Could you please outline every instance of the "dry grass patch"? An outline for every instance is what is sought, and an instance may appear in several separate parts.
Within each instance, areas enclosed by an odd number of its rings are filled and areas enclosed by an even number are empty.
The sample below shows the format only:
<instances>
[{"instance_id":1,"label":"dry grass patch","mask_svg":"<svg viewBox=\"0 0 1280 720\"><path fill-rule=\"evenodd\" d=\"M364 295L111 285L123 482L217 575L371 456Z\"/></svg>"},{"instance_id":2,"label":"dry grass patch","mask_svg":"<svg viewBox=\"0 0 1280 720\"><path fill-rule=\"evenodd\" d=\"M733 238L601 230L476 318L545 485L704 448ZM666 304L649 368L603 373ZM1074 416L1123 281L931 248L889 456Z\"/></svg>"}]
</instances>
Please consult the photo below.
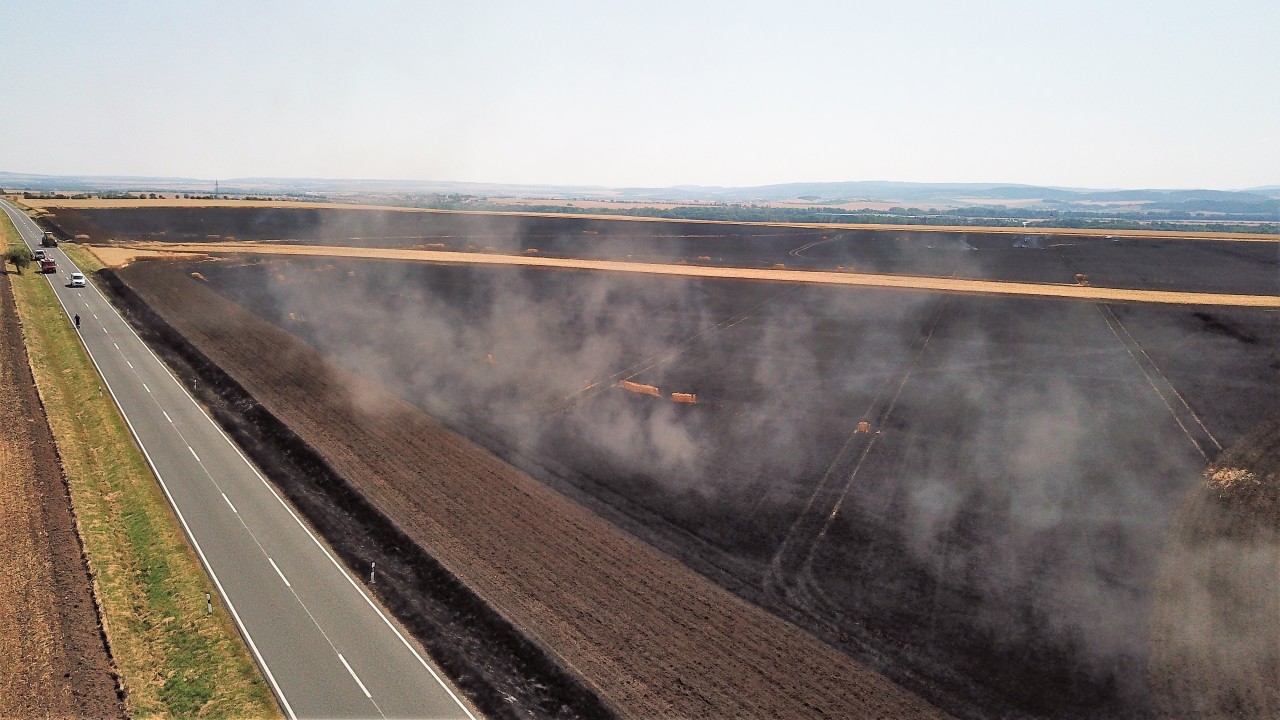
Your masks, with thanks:
<instances>
[{"instance_id":1,"label":"dry grass patch","mask_svg":"<svg viewBox=\"0 0 1280 720\"><path fill-rule=\"evenodd\" d=\"M1255 474L1242 468L1226 467L1206 471L1205 476L1210 487L1216 490L1229 490L1240 485L1256 485L1260 482Z\"/></svg>"},{"instance_id":2,"label":"dry grass patch","mask_svg":"<svg viewBox=\"0 0 1280 720\"><path fill-rule=\"evenodd\" d=\"M176 259L188 260L195 259L192 253L181 253L169 252L159 249L147 249L118 245L85 245L72 251L72 246L68 245L64 249L78 265L85 269L87 265L80 264L80 258L84 258L94 271L104 267L119 268L124 267L139 259Z\"/></svg>"}]
</instances>

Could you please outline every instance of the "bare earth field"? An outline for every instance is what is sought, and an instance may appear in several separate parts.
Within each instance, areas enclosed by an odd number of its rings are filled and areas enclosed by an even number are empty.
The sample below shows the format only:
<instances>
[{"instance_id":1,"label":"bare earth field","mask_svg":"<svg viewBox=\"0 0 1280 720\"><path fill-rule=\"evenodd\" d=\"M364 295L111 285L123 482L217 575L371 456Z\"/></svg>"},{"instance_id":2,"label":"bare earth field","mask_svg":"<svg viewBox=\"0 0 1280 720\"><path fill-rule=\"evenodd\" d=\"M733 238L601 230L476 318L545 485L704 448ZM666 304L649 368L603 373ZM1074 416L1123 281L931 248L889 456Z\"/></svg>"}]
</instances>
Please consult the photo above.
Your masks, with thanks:
<instances>
[{"instance_id":1,"label":"bare earth field","mask_svg":"<svg viewBox=\"0 0 1280 720\"><path fill-rule=\"evenodd\" d=\"M858 231L532 218L210 209L199 212L100 210L75 221L130 242L240 240L350 247L362 258L264 255L212 262L138 262L118 274L154 308L287 424L431 555L625 715L853 715L932 711L885 679L960 717L1159 718L1199 689L1231 685L1209 636L1169 634L1191 591L1168 578L1199 577L1194 591L1230 610L1238 593L1200 573L1204 559L1179 549L1207 467L1280 408L1280 315L1260 308L1140 302L1146 292L1280 297L1275 242ZM1067 289L1060 298L804 283L499 265L509 256L726 268L858 273ZM467 254L466 265L369 259L383 251ZM622 380L655 389L656 397L619 388ZM672 392L696 396L696 403L673 403ZM1088 292L1139 291L1132 298Z\"/></svg>"},{"instance_id":2,"label":"bare earth field","mask_svg":"<svg viewBox=\"0 0 1280 720\"><path fill-rule=\"evenodd\" d=\"M124 717L124 707L118 695L114 671L106 649L92 595L91 582L81 551L61 466L31 374L7 276L0 274L0 659L0 717Z\"/></svg>"}]
</instances>

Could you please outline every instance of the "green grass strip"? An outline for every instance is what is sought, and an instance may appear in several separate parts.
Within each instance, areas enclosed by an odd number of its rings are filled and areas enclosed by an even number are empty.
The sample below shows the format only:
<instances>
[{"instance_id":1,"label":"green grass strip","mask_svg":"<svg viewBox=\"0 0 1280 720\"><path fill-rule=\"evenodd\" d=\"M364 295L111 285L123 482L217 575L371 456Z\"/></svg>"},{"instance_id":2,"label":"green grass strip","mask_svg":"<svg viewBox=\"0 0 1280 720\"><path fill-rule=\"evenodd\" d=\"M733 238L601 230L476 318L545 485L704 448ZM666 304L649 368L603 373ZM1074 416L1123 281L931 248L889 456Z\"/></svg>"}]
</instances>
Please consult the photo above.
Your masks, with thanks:
<instances>
[{"instance_id":1,"label":"green grass strip","mask_svg":"<svg viewBox=\"0 0 1280 720\"><path fill-rule=\"evenodd\" d=\"M45 278L30 270L10 276L36 381L65 470L107 637L127 696L125 705L131 717L280 717L280 710L223 605L215 598L213 615L206 615L205 594L214 590L152 473ZM6 246L21 242L10 220L5 215L0 224ZM78 260L87 253L68 245L69 255Z\"/></svg>"}]
</instances>

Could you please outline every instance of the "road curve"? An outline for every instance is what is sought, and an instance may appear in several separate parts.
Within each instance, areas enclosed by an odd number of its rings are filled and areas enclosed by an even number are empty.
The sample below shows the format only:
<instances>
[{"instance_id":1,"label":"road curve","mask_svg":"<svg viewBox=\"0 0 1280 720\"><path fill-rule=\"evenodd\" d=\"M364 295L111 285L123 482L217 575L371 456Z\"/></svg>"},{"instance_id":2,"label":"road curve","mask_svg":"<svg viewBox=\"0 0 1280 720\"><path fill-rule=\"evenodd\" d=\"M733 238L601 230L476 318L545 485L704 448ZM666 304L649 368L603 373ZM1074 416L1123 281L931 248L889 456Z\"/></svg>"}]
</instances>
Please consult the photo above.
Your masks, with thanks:
<instances>
[{"instance_id":1,"label":"road curve","mask_svg":"<svg viewBox=\"0 0 1280 720\"><path fill-rule=\"evenodd\" d=\"M212 580L287 716L295 718L475 718L471 711L427 661L422 650L404 634L361 586L336 560L94 286L68 288L69 274L78 268L56 247L46 251L58 262L58 272L46 276L68 315L81 315L81 339L128 424ZM35 250L44 232L8 202L0 202L25 242Z\"/></svg>"}]
</instances>

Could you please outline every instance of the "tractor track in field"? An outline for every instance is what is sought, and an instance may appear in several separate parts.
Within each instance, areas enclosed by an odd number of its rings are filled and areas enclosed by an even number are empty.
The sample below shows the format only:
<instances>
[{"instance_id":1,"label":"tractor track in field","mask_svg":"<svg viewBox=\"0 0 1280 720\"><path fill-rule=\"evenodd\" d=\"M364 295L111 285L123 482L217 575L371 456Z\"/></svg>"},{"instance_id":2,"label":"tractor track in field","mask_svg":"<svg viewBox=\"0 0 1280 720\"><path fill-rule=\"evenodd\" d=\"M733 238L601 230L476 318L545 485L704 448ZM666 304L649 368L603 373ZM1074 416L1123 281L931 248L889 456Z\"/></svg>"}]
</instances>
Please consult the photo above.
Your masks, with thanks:
<instances>
[{"instance_id":1,"label":"tractor track in field","mask_svg":"<svg viewBox=\"0 0 1280 720\"><path fill-rule=\"evenodd\" d=\"M877 395L866 409L812 492L808 501L773 555L762 583L768 598L775 603L789 604L816 617L825 616L812 596L812 564L815 553L839 513L844 500L856 481L860 468L886 427L903 389L918 366L948 306L944 300L930 322L922 328L917 347L913 349L910 360L899 376L888 378ZM862 430L861 422L871 423L869 430Z\"/></svg>"}]
</instances>

